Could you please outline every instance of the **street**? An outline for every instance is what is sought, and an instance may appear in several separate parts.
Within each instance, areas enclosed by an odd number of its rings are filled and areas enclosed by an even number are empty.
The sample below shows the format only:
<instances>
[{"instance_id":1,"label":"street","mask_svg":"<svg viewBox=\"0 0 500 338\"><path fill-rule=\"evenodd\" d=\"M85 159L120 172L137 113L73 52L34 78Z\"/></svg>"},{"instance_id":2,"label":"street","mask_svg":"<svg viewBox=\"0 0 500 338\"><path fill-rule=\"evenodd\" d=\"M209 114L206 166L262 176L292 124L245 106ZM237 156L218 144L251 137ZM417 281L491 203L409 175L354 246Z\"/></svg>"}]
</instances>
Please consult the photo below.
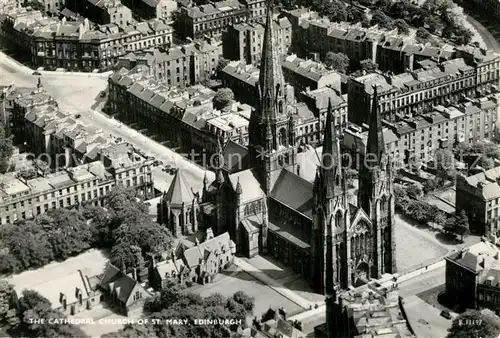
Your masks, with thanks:
<instances>
[{"instance_id":1,"label":"street","mask_svg":"<svg viewBox=\"0 0 500 338\"><path fill-rule=\"evenodd\" d=\"M80 120L86 124L93 125L101 129L105 136L112 134L118 137L162 161L167 164L182 170L185 178L195 191L199 191L202 187L204 170L163 145L147 137L100 112L91 109L100 94L107 86L107 78L99 74L90 74L43 72L41 82L46 91L55 98L62 110L72 113L81 115ZM7 86L13 84L19 87L36 87L38 76L32 75L33 71L0 52L0 86ZM162 172L160 168L155 168L154 173L155 188L161 191L166 190L172 178L169 174ZM215 175L211 172L207 172L208 177L211 181Z\"/></svg>"},{"instance_id":2,"label":"street","mask_svg":"<svg viewBox=\"0 0 500 338\"><path fill-rule=\"evenodd\" d=\"M492 24L489 24L475 15L473 18L469 12L466 19L475 29L481 36L485 44L488 49L496 52L500 52L500 45L497 39L500 38L500 29L496 26Z\"/></svg>"}]
</instances>

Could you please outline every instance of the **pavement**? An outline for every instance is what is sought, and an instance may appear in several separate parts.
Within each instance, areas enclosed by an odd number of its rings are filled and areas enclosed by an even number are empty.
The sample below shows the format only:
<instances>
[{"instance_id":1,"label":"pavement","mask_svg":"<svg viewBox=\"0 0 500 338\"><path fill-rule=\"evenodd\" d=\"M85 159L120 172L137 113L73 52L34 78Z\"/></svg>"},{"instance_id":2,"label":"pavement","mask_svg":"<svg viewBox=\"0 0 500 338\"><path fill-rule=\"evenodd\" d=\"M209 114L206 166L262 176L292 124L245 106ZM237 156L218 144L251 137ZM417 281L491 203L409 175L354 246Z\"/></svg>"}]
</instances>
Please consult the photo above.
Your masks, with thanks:
<instances>
[{"instance_id":1,"label":"pavement","mask_svg":"<svg viewBox=\"0 0 500 338\"><path fill-rule=\"evenodd\" d=\"M193 163L161 144L145 136L103 113L92 109L95 103L99 100L101 91L105 90L107 85L107 78L99 74L90 74L86 76L81 73L45 72L40 76L42 85L49 94L53 96L63 111L81 115L80 121L101 128L105 136L111 134L118 137L162 161L183 171L184 176L195 191L201 190L205 173L204 169ZM0 86L7 86L12 84L19 87L37 87L38 76L31 75L34 70L30 69L4 54L0 52ZM172 179L171 175L162 172L160 168L156 168L153 173L155 188L161 191L168 189L168 184ZM209 180L214 178L213 172L207 172Z\"/></svg>"},{"instance_id":2,"label":"pavement","mask_svg":"<svg viewBox=\"0 0 500 338\"><path fill-rule=\"evenodd\" d=\"M452 324L452 320L446 319L440 315L440 310L428 304L417 296L411 296L403 299L405 311L409 322L416 336L420 338L445 338L448 334L448 330Z\"/></svg>"}]
</instances>

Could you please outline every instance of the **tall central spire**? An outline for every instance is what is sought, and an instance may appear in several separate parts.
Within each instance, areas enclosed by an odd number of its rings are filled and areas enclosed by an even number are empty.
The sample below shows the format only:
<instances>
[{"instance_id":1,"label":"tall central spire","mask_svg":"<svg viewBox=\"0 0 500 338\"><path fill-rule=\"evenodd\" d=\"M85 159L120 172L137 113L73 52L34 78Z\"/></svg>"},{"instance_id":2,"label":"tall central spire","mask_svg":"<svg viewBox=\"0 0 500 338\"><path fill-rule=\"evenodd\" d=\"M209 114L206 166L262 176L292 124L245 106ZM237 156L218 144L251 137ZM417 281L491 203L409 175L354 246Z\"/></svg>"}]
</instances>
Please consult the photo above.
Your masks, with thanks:
<instances>
[{"instance_id":1,"label":"tall central spire","mask_svg":"<svg viewBox=\"0 0 500 338\"><path fill-rule=\"evenodd\" d=\"M336 130L335 122L335 118L332 107L331 100L329 100L324 136L323 147L322 164L321 168L324 180L326 191L326 196L324 197L330 198L341 192L342 184L341 186L342 176L342 160L339 141Z\"/></svg>"},{"instance_id":2,"label":"tall central spire","mask_svg":"<svg viewBox=\"0 0 500 338\"><path fill-rule=\"evenodd\" d=\"M369 154L370 158L367 157L367 161L368 161L375 165L380 164L382 158L385 151L385 144L383 134L381 117L379 112L378 105L378 98L377 87L376 85L372 87L374 91L373 98L373 103L371 112L370 117L370 122L368 138L367 151L367 155Z\"/></svg>"},{"instance_id":3,"label":"tall central spire","mask_svg":"<svg viewBox=\"0 0 500 338\"><path fill-rule=\"evenodd\" d=\"M277 46L276 34L272 18L273 8L273 0L268 0L267 7L266 25L263 43L261 60L259 81L261 105L262 109L261 114L261 118L263 121L276 119L276 113L284 113L278 109L278 99L283 96L285 89L285 83L282 71L280 57Z\"/></svg>"}]
</instances>

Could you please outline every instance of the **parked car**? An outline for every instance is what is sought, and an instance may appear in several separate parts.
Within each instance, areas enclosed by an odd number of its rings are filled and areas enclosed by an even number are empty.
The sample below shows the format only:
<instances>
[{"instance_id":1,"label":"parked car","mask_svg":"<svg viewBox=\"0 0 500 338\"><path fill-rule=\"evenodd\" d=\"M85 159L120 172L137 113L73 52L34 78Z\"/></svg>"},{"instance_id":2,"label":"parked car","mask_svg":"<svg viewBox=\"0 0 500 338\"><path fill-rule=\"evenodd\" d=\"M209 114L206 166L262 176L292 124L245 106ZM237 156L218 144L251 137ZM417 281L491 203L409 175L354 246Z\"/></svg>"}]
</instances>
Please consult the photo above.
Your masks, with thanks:
<instances>
[{"instance_id":1,"label":"parked car","mask_svg":"<svg viewBox=\"0 0 500 338\"><path fill-rule=\"evenodd\" d=\"M447 310L443 310L440 315L445 318L447 319L451 319L452 317L449 311Z\"/></svg>"},{"instance_id":2,"label":"parked car","mask_svg":"<svg viewBox=\"0 0 500 338\"><path fill-rule=\"evenodd\" d=\"M32 75L39 76L43 75L39 72L37 71L36 71L32 73Z\"/></svg>"}]
</instances>

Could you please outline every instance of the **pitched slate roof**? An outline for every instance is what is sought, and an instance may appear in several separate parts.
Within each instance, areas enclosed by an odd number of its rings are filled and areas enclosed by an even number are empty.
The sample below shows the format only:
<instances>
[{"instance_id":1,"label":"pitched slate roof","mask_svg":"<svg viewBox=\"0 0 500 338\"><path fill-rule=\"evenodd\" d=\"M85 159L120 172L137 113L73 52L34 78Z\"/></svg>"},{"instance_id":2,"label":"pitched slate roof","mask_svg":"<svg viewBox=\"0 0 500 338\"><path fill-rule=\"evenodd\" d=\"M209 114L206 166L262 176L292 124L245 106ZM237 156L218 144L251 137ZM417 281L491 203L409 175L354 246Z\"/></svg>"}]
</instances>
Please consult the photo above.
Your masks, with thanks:
<instances>
[{"instance_id":1,"label":"pitched slate roof","mask_svg":"<svg viewBox=\"0 0 500 338\"><path fill-rule=\"evenodd\" d=\"M216 251L220 251L235 250L235 243L231 240L228 232L225 233L199 244L195 246L184 250L182 255L185 264L190 268L198 266L202 260L206 260L212 253Z\"/></svg>"},{"instance_id":2,"label":"pitched slate roof","mask_svg":"<svg viewBox=\"0 0 500 338\"><path fill-rule=\"evenodd\" d=\"M236 192L236 188L239 178L242 189L241 203L244 203L255 200L265 197L265 194L261 187L259 180L257 178L257 171L254 169L249 169L247 170L241 171L230 175L229 178L233 188Z\"/></svg>"},{"instance_id":3,"label":"pitched slate roof","mask_svg":"<svg viewBox=\"0 0 500 338\"><path fill-rule=\"evenodd\" d=\"M116 292L117 298L121 301L125 303L128 299L134 287L138 282L131 277L121 272L118 268L113 265L109 263L101 279L100 286L110 292Z\"/></svg>"},{"instance_id":4,"label":"pitched slate roof","mask_svg":"<svg viewBox=\"0 0 500 338\"><path fill-rule=\"evenodd\" d=\"M179 169L176 173L172 182L169 188L164 197L164 200L169 202L173 205L181 205L184 203L191 203L194 199L194 195L191 189L183 175L181 170Z\"/></svg>"},{"instance_id":5,"label":"pitched slate roof","mask_svg":"<svg viewBox=\"0 0 500 338\"><path fill-rule=\"evenodd\" d=\"M287 170L282 169L281 173L276 182L271 193L271 197L280 202L312 219L313 197L313 184L310 182L294 174Z\"/></svg>"}]
</instances>

